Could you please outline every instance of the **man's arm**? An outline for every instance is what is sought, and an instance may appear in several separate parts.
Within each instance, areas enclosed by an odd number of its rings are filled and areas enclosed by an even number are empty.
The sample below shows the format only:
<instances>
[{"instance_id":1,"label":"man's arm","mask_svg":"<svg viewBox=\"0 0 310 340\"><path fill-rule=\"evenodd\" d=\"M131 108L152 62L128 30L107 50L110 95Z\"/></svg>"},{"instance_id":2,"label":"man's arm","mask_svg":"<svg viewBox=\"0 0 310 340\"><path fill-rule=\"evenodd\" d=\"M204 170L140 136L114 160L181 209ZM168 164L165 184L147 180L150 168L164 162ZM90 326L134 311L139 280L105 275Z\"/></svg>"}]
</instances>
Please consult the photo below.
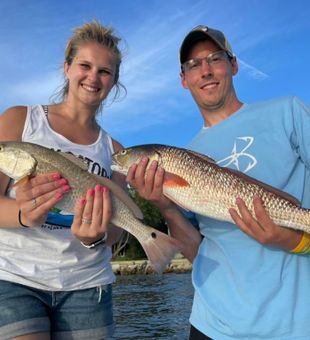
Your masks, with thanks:
<instances>
[{"instance_id":1,"label":"man's arm","mask_svg":"<svg viewBox=\"0 0 310 340\"><path fill-rule=\"evenodd\" d=\"M196 255L202 238L199 232L182 214L174 203L164 196L163 191L164 176L165 172L163 168L159 167L157 162L153 161L147 170L147 165L149 161L148 158L143 158L139 163L131 166L127 175L127 181L139 194L143 198L151 202L158 207L168 225L171 236L179 240L182 244L182 253L188 260L192 262Z\"/></svg>"}]
</instances>

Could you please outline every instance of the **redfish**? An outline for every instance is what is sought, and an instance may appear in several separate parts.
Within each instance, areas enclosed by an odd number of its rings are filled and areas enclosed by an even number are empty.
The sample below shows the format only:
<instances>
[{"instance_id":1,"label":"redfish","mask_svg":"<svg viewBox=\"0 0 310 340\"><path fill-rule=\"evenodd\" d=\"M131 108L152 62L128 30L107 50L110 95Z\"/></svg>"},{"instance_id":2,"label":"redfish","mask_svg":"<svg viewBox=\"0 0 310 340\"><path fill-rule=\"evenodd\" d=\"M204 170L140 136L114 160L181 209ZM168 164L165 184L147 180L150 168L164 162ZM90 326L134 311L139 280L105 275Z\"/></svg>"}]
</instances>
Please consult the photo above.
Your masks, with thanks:
<instances>
[{"instance_id":1,"label":"redfish","mask_svg":"<svg viewBox=\"0 0 310 340\"><path fill-rule=\"evenodd\" d=\"M272 220L277 224L288 228L310 232L310 210L300 207L300 202L292 196L286 193L237 171L221 167L212 159L205 155L182 148L157 144L135 146L121 150L112 156L113 162L112 169L125 175L132 164L137 163L145 156L151 160L156 160L161 167L165 169L165 174L163 188L164 195L185 209L211 218L234 223L229 212L229 208L237 208L235 201L238 196L243 200L253 215L254 213L253 198L256 194L261 198L264 206Z\"/></svg>"},{"instance_id":2,"label":"redfish","mask_svg":"<svg viewBox=\"0 0 310 340\"><path fill-rule=\"evenodd\" d=\"M138 207L126 192L115 183L108 179L92 174L87 171L87 166L83 161L72 155L58 152L36 144L23 142L0 142L0 170L8 176L18 182L26 180L30 176L54 172L60 172L62 176L68 180L71 190L64 195L63 199L59 201L55 207L59 209L64 213L73 214L75 202L86 194L88 188L98 185L109 187L111 194L112 206L113 210L111 222L115 225L127 231L137 238L142 246L152 265L157 272L162 272L170 261L180 249L180 242L173 238L151 227L144 225L139 219L143 218L143 215Z\"/></svg>"}]
</instances>

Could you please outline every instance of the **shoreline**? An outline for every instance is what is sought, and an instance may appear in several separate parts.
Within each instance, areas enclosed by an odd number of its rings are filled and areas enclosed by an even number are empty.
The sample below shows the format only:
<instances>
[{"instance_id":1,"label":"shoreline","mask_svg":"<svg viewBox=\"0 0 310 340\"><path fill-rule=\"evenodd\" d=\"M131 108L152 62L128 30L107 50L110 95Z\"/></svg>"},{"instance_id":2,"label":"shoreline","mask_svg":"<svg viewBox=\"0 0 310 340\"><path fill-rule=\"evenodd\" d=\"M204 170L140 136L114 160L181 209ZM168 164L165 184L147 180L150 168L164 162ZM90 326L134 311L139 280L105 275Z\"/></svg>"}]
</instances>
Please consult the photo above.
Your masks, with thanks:
<instances>
[{"instance_id":1,"label":"shoreline","mask_svg":"<svg viewBox=\"0 0 310 340\"><path fill-rule=\"evenodd\" d=\"M145 274L152 274L157 273L153 269L150 263L146 258L142 260L118 261L111 261L112 269L115 275L124 275ZM170 273L182 273L191 272L192 265L187 259L183 258L174 258L169 264L163 272L163 274Z\"/></svg>"}]
</instances>

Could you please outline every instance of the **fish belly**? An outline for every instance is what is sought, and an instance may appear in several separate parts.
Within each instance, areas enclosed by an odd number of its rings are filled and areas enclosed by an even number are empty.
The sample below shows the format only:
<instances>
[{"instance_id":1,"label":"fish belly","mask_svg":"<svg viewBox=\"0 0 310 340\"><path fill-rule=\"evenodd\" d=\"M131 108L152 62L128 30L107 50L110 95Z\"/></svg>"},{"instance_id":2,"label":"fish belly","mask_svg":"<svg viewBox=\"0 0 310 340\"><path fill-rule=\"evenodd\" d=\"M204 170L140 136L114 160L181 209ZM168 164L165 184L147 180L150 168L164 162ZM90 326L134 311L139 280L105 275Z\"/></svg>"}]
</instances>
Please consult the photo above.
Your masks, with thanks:
<instances>
[{"instance_id":1,"label":"fish belly","mask_svg":"<svg viewBox=\"0 0 310 340\"><path fill-rule=\"evenodd\" d=\"M255 213L253 203L254 194L258 194L262 199L268 214L275 223L281 226L297 230L301 230L310 233L310 211L296 206L285 200L279 199L264 193L253 190L247 194L241 192L227 193L228 192L218 190L210 195L213 190L206 190L202 193L198 190L194 190L187 188L164 188L164 194L178 205L184 209L208 217L227 222L235 223L234 222L230 215L229 211L230 207L239 210L234 200L239 197L244 200L246 205L253 216L255 217Z\"/></svg>"},{"instance_id":2,"label":"fish belly","mask_svg":"<svg viewBox=\"0 0 310 340\"><path fill-rule=\"evenodd\" d=\"M178 205L187 211L191 211L198 214L225 221L233 222L228 211L227 205L224 204L205 195L201 195L196 191L185 188L164 188L164 194L170 199Z\"/></svg>"}]
</instances>

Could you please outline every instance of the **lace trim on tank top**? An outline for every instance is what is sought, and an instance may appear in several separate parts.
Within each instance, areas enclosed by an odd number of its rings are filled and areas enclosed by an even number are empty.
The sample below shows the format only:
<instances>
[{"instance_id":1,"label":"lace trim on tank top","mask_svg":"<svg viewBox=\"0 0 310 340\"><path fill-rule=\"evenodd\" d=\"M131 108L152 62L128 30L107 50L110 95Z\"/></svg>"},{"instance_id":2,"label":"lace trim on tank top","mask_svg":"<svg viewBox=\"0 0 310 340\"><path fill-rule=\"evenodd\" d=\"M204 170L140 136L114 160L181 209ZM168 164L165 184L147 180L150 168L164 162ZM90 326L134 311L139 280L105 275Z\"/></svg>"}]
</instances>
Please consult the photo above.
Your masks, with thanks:
<instances>
[{"instance_id":1,"label":"lace trim on tank top","mask_svg":"<svg viewBox=\"0 0 310 340\"><path fill-rule=\"evenodd\" d=\"M42 105L42 107L46 117L48 116L48 105Z\"/></svg>"}]
</instances>

